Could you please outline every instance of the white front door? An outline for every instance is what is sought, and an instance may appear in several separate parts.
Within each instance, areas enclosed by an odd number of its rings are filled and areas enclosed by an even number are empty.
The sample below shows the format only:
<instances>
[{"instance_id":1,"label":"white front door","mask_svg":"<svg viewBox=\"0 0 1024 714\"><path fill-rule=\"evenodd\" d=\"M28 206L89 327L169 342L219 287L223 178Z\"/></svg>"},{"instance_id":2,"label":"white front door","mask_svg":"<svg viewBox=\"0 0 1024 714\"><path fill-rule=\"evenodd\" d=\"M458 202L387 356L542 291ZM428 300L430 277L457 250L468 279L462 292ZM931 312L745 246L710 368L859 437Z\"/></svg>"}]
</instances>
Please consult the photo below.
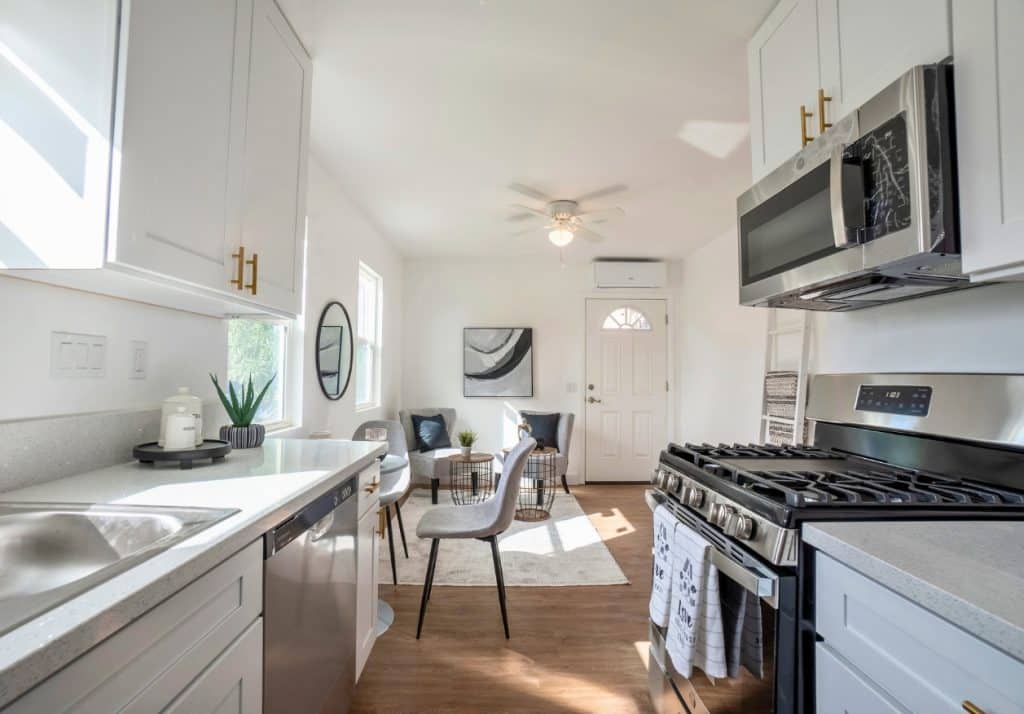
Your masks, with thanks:
<instances>
[{"instance_id":1,"label":"white front door","mask_svg":"<svg viewBox=\"0 0 1024 714\"><path fill-rule=\"evenodd\" d=\"M666 304L664 300L636 300L588 299L587 304L587 383L585 389L586 482L615 481L647 481L666 439L667 393L667 343Z\"/></svg>"}]
</instances>

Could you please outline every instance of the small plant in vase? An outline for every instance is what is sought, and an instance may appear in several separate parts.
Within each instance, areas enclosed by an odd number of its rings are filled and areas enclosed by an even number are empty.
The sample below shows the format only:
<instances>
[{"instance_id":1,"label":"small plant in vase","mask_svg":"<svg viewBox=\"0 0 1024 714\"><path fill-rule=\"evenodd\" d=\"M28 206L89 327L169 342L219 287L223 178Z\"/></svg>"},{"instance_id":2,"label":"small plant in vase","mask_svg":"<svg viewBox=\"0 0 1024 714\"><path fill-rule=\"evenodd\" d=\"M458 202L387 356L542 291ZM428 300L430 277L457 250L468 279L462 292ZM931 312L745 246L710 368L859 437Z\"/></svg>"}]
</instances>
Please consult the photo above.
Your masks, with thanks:
<instances>
[{"instance_id":1,"label":"small plant in vase","mask_svg":"<svg viewBox=\"0 0 1024 714\"><path fill-rule=\"evenodd\" d=\"M477 434L471 430L464 430L458 433L458 440L460 444L463 457L467 458L471 455L473 446L477 440Z\"/></svg>"},{"instance_id":2,"label":"small plant in vase","mask_svg":"<svg viewBox=\"0 0 1024 714\"><path fill-rule=\"evenodd\" d=\"M238 449L259 447L263 443L266 432L264 425L252 423L264 398L277 375L272 376L257 395L251 374L247 384L242 384L237 392L234 384L229 380L227 394L222 388L215 374L210 373L210 377L220 400L232 424L220 427L220 439L229 442L232 448Z\"/></svg>"}]
</instances>

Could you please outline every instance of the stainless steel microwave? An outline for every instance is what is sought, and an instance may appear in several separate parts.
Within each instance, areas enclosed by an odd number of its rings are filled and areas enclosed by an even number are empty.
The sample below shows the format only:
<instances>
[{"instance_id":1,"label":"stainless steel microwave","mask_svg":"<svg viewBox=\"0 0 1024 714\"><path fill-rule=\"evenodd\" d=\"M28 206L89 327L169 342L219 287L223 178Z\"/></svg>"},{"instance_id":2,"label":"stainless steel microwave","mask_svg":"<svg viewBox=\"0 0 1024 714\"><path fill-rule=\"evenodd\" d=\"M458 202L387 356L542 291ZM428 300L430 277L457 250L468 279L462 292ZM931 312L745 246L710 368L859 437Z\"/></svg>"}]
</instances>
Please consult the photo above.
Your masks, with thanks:
<instances>
[{"instance_id":1,"label":"stainless steel microwave","mask_svg":"<svg viewBox=\"0 0 1024 714\"><path fill-rule=\"evenodd\" d=\"M961 269L956 193L952 68L951 64L916 66L858 109L841 120L738 198L740 301L744 305L834 311L856 309L970 286Z\"/></svg>"}]
</instances>

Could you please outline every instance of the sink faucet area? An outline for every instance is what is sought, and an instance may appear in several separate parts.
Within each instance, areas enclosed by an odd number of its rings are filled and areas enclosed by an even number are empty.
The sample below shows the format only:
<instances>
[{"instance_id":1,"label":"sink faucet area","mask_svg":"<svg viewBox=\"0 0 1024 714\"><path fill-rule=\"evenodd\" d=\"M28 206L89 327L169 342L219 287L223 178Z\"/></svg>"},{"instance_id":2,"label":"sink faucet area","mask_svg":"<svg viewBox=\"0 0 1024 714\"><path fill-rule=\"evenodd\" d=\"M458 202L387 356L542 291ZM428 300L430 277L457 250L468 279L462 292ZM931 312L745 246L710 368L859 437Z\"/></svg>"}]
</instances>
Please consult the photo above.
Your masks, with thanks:
<instances>
[{"instance_id":1,"label":"sink faucet area","mask_svg":"<svg viewBox=\"0 0 1024 714\"><path fill-rule=\"evenodd\" d=\"M119 574L235 513L234 509L220 509L74 503L59 504L11 502L0 504L0 602L0 634Z\"/></svg>"}]
</instances>

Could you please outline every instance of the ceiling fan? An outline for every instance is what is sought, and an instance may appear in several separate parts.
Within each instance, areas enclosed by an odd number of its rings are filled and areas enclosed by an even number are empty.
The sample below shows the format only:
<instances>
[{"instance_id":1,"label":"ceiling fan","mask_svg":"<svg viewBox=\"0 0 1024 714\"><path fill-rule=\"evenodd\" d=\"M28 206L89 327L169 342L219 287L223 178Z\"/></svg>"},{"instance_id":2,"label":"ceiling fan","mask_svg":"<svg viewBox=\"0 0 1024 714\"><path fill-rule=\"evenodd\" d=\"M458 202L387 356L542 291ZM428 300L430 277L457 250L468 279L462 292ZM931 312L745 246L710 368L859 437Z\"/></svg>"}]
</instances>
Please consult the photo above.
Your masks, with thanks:
<instances>
[{"instance_id":1,"label":"ceiling fan","mask_svg":"<svg viewBox=\"0 0 1024 714\"><path fill-rule=\"evenodd\" d=\"M623 208L617 207L586 211L580 211L580 204L627 190L625 185L614 185L589 193L574 200L562 199L555 199L534 188L515 183L508 188L531 198L545 202L543 208L536 208L520 204L513 204L512 207L522 212L510 217L509 221L521 221L525 220L544 221L550 242L559 248L563 248L571 243L577 234L591 242L601 242L605 237L595 231L589 226L604 222L610 218L624 215ZM535 231L532 227L512 235L519 235Z\"/></svg>"}]
</instances>

